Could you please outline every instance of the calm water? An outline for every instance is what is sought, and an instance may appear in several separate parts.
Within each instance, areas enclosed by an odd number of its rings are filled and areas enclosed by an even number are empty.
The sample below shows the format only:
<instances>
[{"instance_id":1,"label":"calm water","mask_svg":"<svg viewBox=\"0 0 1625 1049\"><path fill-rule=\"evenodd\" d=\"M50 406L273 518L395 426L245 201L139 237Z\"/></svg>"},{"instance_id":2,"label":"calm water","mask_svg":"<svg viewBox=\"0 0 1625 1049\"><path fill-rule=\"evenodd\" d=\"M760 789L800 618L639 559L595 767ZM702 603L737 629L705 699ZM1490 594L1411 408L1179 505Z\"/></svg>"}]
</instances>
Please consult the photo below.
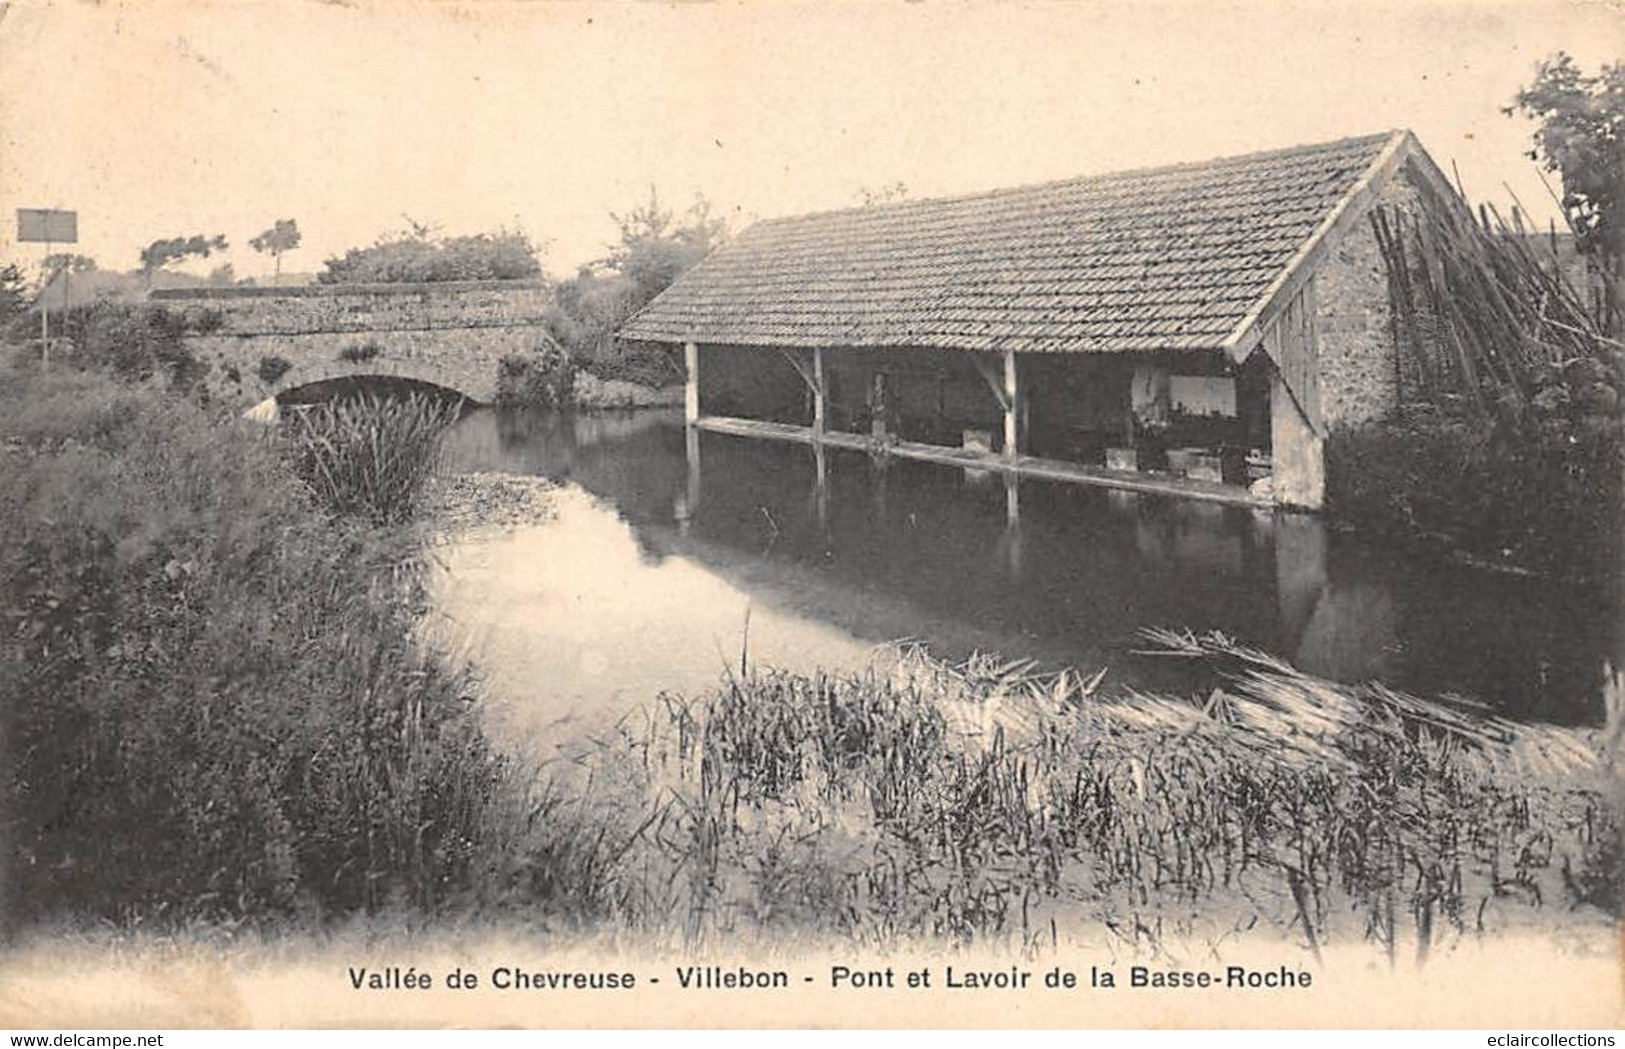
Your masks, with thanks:
<instances>
[{"instance_id":1,"label":"calm water","mask_svg":"<svg viewBox=\"0 0 1625 1049\"><path fill-rule=\"evenodd\" d=\"M1307 670L1346 681L1375 677L1418 692L1460 691L1524 719L1597 723L1603 662L1617 644L1617 614L1606 595L1396 555L1305 518L1039 481L1022 481L1013 498L1001 477L900 460L878 469L863 453L828 452L823 485L810 448L703 434L695 470L679 416L661 412L573 417L480 410L457 424L452 461L460 469L543 475L561 483L552 520L519 528L478 532L449 544L437 588L437 605L488 671L500 716L516 731L554 739L601 726L664 690L696 693L739 662L747 634L750 660L798 668L858 665L878 643L914 637L948 658L980 650L1109 672L1108 680L1162 688L1197 688L1172 661L1135 656L1136 631L1147 624L1219 630L1286 657Z\"/></svg>"}]
</instances>

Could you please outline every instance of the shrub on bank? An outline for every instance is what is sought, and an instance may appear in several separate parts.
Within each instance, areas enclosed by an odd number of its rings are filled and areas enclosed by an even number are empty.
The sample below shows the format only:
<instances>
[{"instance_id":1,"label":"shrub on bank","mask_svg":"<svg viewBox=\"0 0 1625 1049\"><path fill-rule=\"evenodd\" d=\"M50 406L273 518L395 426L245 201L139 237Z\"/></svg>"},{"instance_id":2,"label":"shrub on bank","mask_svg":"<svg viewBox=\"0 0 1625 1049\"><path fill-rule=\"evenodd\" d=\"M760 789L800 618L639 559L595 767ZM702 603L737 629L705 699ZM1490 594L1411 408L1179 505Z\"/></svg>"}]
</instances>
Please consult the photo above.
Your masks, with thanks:
<instances>
[{"instance_id":1,"label":"shrub on bank","mask_svg":"<svg viewBox=\"0 0 1625 1049\"><path fill-rule=\"evenodd\" d=\"M553 339L545 339L530 353L505 355L499 363L499 368L495 404L505 407L522 407L566 408L572 404L576 365L569 354Z\"/></svg>"},{"instance_id":2,"label":"shrub on bank","mask_svg":"<svg viewBox=\"0 0 1625 1049\"><path fill-rule=\"evenodd\" d=\"M274 385L293 368L292 362L279 355L262 355L259 360L256 372L261 381L268 385Z\"/></svg>"},{"instance_id":3,"label":"shrub on bank","mask_svg":"<svg viewBox=\"0 0 1625 1049\"><path fill-rule=\"evenodd\" d=\"M1328 512L1366 528L1400 538L1419 538L1491 561L1516 565L1555 575L1602 579L1620 562L1620 521L1625 519L1625 431L1618 413L1587 411L1578 396L1570 402L1565 385L1555 383L1527 409L1510 402L1492 423L1479 423L1435 406L1416 406L1389 420L1332 434L1326 443Z\"/></svg>"},{"instance_id":4,"label":"shrub on bank","mask_svg":"<svg viewBox=\"0 0 1625 1049\"><path fill-rule=\"evenodd\" d=\"M88 373L11 374L0 388L0 646L0 779L12 909L24 920L66 911L123 921L334 913L398 902L431 909L466 887L485 818L501 792L502 768L481 733L467 676L411 637L421 605L415 551L364 526L318 511L271 441L245 427L213 425L200 408L150 387L131 387Z\"/></svg>"},{"instance_id":5,"label":"shrub on bank","mask_svg":"<svg viewBox=\"0 0 1625 1049\"><path fill-rule=\"evenodd\" d=\"M218 329L223 321L218 311L174 311L162 306L108 300L77 306L51 315L53 340L64 339L72 346L71 360L62 363L106 371L126 381L144 381L158 376L178 387L191 388L209 368L185 345L184 336L193 333L205 334ZM15 320L7 334L13 341L24 343L38 337L38 314L32 312Z\"/></svg>"}]
</instances>

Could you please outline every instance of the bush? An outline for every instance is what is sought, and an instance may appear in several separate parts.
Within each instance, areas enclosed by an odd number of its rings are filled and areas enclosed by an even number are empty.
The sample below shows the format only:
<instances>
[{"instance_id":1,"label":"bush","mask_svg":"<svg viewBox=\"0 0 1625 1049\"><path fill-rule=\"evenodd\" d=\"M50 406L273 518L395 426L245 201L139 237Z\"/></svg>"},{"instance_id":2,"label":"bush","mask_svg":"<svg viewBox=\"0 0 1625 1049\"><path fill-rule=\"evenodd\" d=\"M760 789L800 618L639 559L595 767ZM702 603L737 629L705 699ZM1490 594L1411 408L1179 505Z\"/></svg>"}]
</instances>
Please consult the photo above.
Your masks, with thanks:
<instances>
[{"instance_id":1,"label":"bush","mask_svg":"<svg viewBox=\"0 0 1625 1049\"><path fill-rule=\"evenodd\" d=\"M278 355L263 355L259 360L257 371L259 378L268 385L273 385L281 379L293 367L292 363L285 358Z\"/></svg>"},{"instance_id":2,"label":"bush","mask_svg":"<svg viewBox=\"0 0 1625 1049\"><path fill-rule=\"evenodd\" d=\"M539 407L564 408L572 404L576 366L570 354L549 338L530 354L509 354L500 360L495 404L506 407Z\"/></svg>"},{"instance_id":3,"label":"bush","mask_svg":"<svg viewBox=\"0 0 1625 1049\"><path fill-rule=\"evenodd\" d=\"M412 552L366 528L318 513L270 441L246 428L212 426L201 409L149 387L128 389L94 374L55 374L26 381L10 374L0 390L0 594L0 742L8 841L16 856L6 887L35 919L70 910L120 921L339 913L396 900L431 908L467 884L486 813L501 795L503 770L481 734L467 676L411 639L421 599Z\"/></svg>"},{"instance_id":4,"label":"bush","mask_svg":"<svg viewBox=\"0 0 1625 1049\"><path fill-rule=\"evenodd\" d=\"M122 380L139 382L158 376L181 388L192 388L208 369L207 364L197 358L185 344L185 335L216 330L223 321L217 310L191 314L142 303L100 301L52 314L52 330L72 344L72 361L82 367L108 371ZM38 335L38 316L31 313L15 321L8 333L13 339L25 340Z\"/></svg>"},{"instance_id":5,"label":"bush","mask_svg":"<svg viewBox=\"0 0 1625 1049\"><path fill-rule=\"evenodd\" d=\"M335 513L355 516L381 524L402 522L414 516L426 485L438 466L444 429L455 419L456 406L416 395L399 401L362 393L359 397L316 405L290 417L287 447L294 472L304 481L319 505Z\"/></svg>"},{"instance_id":6,"label":"bush","mask_svg":"<svg viewBox=\"0 0 1625 1049\"><path fill-rule=\"evenodd\" d=\"M373 339L368 341L343 347L338 356L338 360L355 363L360 363L372 360L382 354L382 347Z\"/></svg>"},{"instance_id":7,"label":"bush","mask_svg":"<svg viewBox=\"0 0 1625 1049\"><path fill-rule=\"evenodd\" d=\"M1326 445L1328 511L1361 526L1400 538L1417 538L1466 551L1478 557L1558 575L1598 578L1618 564L1625 446L1617 419L1567 411L1554 394L1538 398L1527 413L1511 407L1491 426L1470 421L1442 409L1424 407L1408 410L1393 420L1332 434Z\"/></svg>"},{"instance_id":8,"label":"bush","mask_svg":"<svg viewBox=\"0 0 1625 1049\"><path fill-rule=\"evenodd\" d=\"M350 249L344 256L328 259L317 281L326 284L359 283L400 283L524 279L534 279L542 276L535 247L523 232L510 232L432 239L420 230L364 248Z\"/></svg>"}]
</instances>

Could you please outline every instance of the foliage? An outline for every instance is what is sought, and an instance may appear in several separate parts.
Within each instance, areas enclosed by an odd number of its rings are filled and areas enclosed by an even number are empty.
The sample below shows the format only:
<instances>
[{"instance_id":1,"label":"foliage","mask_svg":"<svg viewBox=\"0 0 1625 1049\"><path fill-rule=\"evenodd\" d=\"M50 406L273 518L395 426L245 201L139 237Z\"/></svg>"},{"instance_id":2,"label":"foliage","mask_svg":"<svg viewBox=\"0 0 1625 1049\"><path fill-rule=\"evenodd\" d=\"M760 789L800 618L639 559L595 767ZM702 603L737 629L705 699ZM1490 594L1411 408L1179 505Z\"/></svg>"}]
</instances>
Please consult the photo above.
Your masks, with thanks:
<instances>
[{"instance_id":1,"label":"foliage","mask_svg":"<svg viewBox=\"0 0 1625 1049\"><path fill-rule=\"evenodd\" d=\"M630 308L635 312L724 242L728 235L727 221L713 213L711 202L699 196L680 222L661 202L652 186L648 200L623 215L611 214L619 229L619 241L611 246L604 265L631 282Z\"/></svg>"},{"instance_id":2,"label":"foliage","mask_svg":"<svg viewBox=\"0 0 1625 1049\"><path fill-rule=\"evenodd\" d=\"M1390 281L1390 296L1402 361L1412 373L1408 408L1393 419L1330 435L1327 445L1328 509L1348 519L1391 534L1420 536L1486 558L1562 575L1605 578L1619 562L1618 522L1625 513L1625 420L1620 395L1625 386L1625 348L1605 336L1559 268L1535 255L1522 231L1502 225L1493 209L1485 208L1483 226L1452 209L1440 208L1414 219L1380 209L1371 216Z\"/></svg>"},{"instance_id":3,"label":"foliage","mask_svg":"<svg viewBox=\"0 0 1625 1049\"><path fill-rule=\"evenodd\" d=\"M576 365L568 353L554 340L546 337L531 353L506 355L500 360L495 401L498 406L563 408L571 406L575 381Z\"/></svg>"},{"instance_id":4,"label":"foliage","mask_svg":"<svg viewBox=\"0 0 1625 1049\"><path fill-rule=\"evenodd\" d=\"M45 262L46 284L62 273L73 275L80 275L96 271L99 266L94 258L76 253L54 253L47 256Z\"/></svg>"},{"instance_id":5,"label":"foliage","mask_svg":"<svg viewBox=\"0 0 1625 1049\"><path fill-rule=\"evenodd\" d=\"M99 300L52 313L53 331L72 345L67 360L77 367L104 371L126 381L141 381L162 377L178 388L192 388L209 368L186 347L185 335L216 330L223 319L217 310L179 311L158 305ZM27 339L37 321L15 317L8 335L16 339Z\"/></svg>"},{"instance_id":6,"label":"foliage","mask_svg":"<svg viewBox=\"0 0 1625 1049\"><path fill-rule=\"evenodd\" d=\"M382 354L382 346L375 340L370 339L363 342L346 346L339 352L338 359L349 362L361 363L374 359Z\"/></svg>"},{"instance_id":7,"label":"foliage","mask_svg":"<svg viewBox=\"0 0 1625 1049\"><path fill-rule=\"evenodd\" d=\"M583 367L604 379L621 378L653 385L666 384L681 375L671 358L660 348L618 345L615 335L622 324L680 276L728 240L728 224L704 197L699 197L681 218L663 205L652 187L648 200L624 214L613 214L620 236L603 260L582 269L575 278L557 285L554 306L547 318L551 332Z\"/></svg>"},{"instance_id":8,"label":"foliage","mask_svg":"<svg viewBox=\"0 0 1625 1049\"><path fill-rule=\"evenodd\" d=\"M260 357L257 367L257 374L263 383L269 385L274 385L293 368L292 362L279 355L269 354Z\"/></svg>"},{"instance_id":9,"label":"foliage","mask_svg":"<svg viewBox=\"0 0 1625 1049\"><path fill-rule=\"evenodd\" d=\"M421 226L411 231L363 248L351 249L343 256L328 259L317 280L325 284L354 283L399 283L533 279L542 275L536 248L524 232L512 231L434 239Z\"/></svg>"},{"instance_id":10,"label":"foliage","mask_svg":"<svg viewBox=\"0 0 1625 1049\"><path fill-rule=\"evenodd\" d=\"M1586 75L1565 52L1560 52L1542 62L1533 83L1520 90L1506 114L1521 113L1538 123L1530 156L1562 177L1564 193L1561 203L1582 252L1592 257L1606 279L1608 315L1602 323L1611 334L1621 331L1620 298L1621 264L1625 251L1625 117L1625 61L1604 65L1597 75Z\"/></svg>"},{"instance_id":11,"label":"foliage","mask_svg":"<svg viewBox=\"0 0 1625 1049\"><path fill-rule=\"evenodd\" d=\"M909 195L909 188L903 181L897 180L876 188L860 187L858 197L861 204L866 207L906 200Z\"/></svg>"},{"instance_id":12,"label":"foliage","mask_svg":"<svg viewBox=\"0 0 1625 1049\"><path fill-rule=\"evenodd\" d=\"M0 269L0 329L9 328L13 320L25 311L28 303L26 278L21 268L15 264L10 264Z\"/></svg>"},{"instance_id":13,"label":"foliage","mask_svg":"<svg viewBox=\"0 0 1625 1049\"><path fill-rule=\"evenodd\" d=\"M439 465L443 433L456 416L455 405L417 395L399 401L365 393L356 397L314 405L295 414L289 419L288 455L294 473L306 483L317 505L333 512L383 524L403 523L416 515L427 483Z\"/></svg>"},{"instance_id":14,"label":"foliage","mask_svg":"<svg viewBox=\"0 0 1625 1049\"><path fill-rule=\"evenodd\" d=\"M196 235L155 240L140 252L140 268L147 277L172 263L195 257L207 259L213 252L226 250L230 245L224 235L218 234L212 237Z\"/></svg>"},{"instance_id":15,"label":"foliage","mask_svg":"<svg viewBox=\"0 0 1625 1049\"><path fill-rule=\"evenodd\" d=\"M487 811L499 794L502 769L481 736L468 677L411 638L421 602L411 546L315 510L266 437L243 426L214 426L200 408L150 387L129 388L97 374L59 371L47 376L6 375L0 390L0 581L0 765L13 896L38 921L63 912L134 924L326 915L399 903L432 910L466 884Z\"/></svg>"},{"instance_id":16,"label":"foliage","mask_svg":"<svg viewBox=\"0 0 1625 1049\"><path fill-rule=\"evenodd\" d=\"M1423 540L1485 560L1580 579L1603 580L1619 562L1619 522L1625 506L1620 479L1625 457L1618 428L1573 424L1567 385L1553 385L1540 408L1518 421L1487 427L1430 405L1414 406L1385 421L1332 434L1326 443L1327 511L1374 531ZM1577 374L1577 384L1583 392L1594 386Z\"/></svg>"},{"instance_id":17,"label":"foliage","mask_svg":"<svg viewBox=\"0 0 1625 1049\"><path fill-rule=\"evenodd\" d=\"M252 238L249 245L258 253L269 253L273 257L276 277L280 278L281 259L282 255L297 248L303 237L295 219L277 219L273 226Z\"/></svg>"},{"instance_id":18,"label":"foliage","mask_svg":"<svg viewBox=\"0 0 1625 1049\"><path fill-rule=\"evenodd\" d=\"M1207 661L1224 685L1199 702L1135 695L1105 698L1074 674L1034 675L1027 665L979 658L955 668L912 650L848 676L745 669L696 701L666 697L645 728L628 728L582 763L585 782L541 780L531 803L544 818L508 852L506 882L526 904L643 930L676 931L693 944L725 936L830 935L876 945L919 936L1014 942L1026 948L1061 937L1109 936L1129 952L1168 949L1164 936L1205 914L1216 936L1256 921L1295 937L1312 952L1330 940L1372 940L1392 955L1404 944L1424 955L1435 943L1481 929L1488 909L1609 903L1570 872L1597 869L1617 826L1601 795L1606 779L1594 737L1569 730L1514 725L1371 686L1335 686L1219 637L1158 634L1155 641L1169 655Z\"/></svg>"}]
</instances>

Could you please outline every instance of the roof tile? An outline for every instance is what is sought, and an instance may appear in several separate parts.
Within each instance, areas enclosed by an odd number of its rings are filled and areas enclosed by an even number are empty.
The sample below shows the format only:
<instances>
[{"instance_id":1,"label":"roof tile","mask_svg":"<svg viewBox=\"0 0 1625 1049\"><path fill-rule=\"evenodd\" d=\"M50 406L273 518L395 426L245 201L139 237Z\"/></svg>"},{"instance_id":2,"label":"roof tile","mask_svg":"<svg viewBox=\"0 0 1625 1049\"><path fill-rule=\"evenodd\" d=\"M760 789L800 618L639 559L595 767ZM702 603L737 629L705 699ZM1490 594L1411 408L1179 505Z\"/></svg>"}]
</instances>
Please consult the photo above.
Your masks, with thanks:
<instances>
[{"instance_id":1,"label":"roof tile","mask_svg":"<svg viewBox=\"0 0 1625 1049\"><path fill-rule=\"evenodd\" d=\"M1390 137L1389 133L1188 165L1088 177L953 198L905 202L764 221L751 227L668 288L622 328L621 337L649 341L808 346L865 345L1078 352L1216 348L1231 333L1290 259L1375 160Z\"/></svg>"}]
</instances>

